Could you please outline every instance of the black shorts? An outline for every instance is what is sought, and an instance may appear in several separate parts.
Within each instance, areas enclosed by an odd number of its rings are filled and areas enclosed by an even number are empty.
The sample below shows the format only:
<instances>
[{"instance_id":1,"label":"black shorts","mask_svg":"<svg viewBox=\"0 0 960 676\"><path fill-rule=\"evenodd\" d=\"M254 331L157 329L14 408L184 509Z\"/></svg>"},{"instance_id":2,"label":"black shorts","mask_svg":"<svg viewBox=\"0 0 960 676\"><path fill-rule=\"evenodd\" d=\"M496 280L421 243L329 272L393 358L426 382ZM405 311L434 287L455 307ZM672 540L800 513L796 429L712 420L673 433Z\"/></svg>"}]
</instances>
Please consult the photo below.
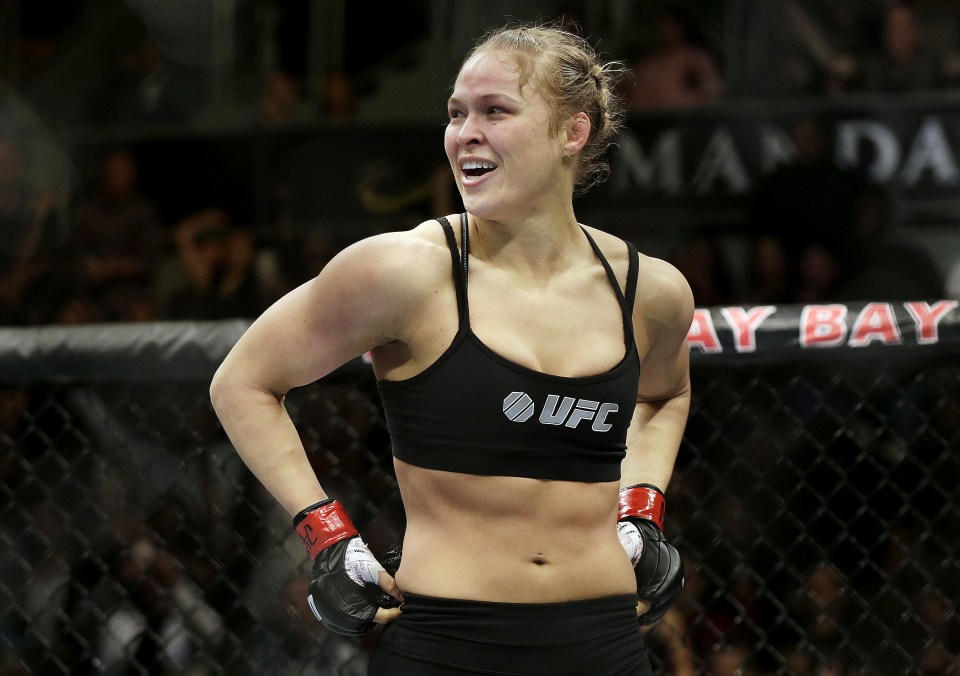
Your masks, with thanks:
<instances>
[{"instance_id":1,"label":"black shorts","mask_svg":"<svg viewBox=\"0 0 960 676\"><path fill-rule=\"evenodd\" d=\"M503 676L644 676L652 673L636 614L636 595L621 595L559 603L527 604L487 602L429 597L406 593L401 618L383 628L372 654L368 672L369 676L446 676L452 674L495 674Z\"/></svg>"}]
</instances>

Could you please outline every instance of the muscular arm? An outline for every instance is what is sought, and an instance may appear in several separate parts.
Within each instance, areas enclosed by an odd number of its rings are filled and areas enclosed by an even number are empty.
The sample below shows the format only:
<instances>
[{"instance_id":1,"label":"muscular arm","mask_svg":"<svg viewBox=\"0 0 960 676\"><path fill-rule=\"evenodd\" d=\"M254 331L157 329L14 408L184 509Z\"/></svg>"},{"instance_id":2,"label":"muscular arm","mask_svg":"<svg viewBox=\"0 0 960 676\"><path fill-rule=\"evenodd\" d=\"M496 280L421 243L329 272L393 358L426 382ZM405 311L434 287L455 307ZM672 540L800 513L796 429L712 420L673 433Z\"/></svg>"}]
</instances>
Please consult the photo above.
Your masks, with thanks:
<instances>
[{"instance_id":1,"label":"muscular arm","mask_svg":"<svg viewBox=\"0 0 960 676\"><path fill-rule=\"evenodd\" d=\"M417 268L410 259L416 254L416 242L412 246L410 233L377 236L355 244L337 255L317 277L284 296L251 325L222 363L211 384L211 400L225 430L246 465L291 515L326 497L310 465L298 433L284 407L282 398L290 389L313 382L354 357L402 336L404 318L417 301Z\"/></svg>"},{"instance_id":2,"label":"muscular arm","mask_svg":"<svg viewBox=\"0 0 960 676\"><path fill-rule=\"evenodd\" d=\"M689 359L686 337L692 320L694 305L688 283L675 268L659 260L645 259L641 266L646 274L641 276L638 286L639 292L634 313L634 326L642 361L640 383L636 406L627 439L627 454L622 464L621 486L629 486L641 483L653 484L665 491L669 483L688 415L690 403Z\"/></svg>"}]
</instances>

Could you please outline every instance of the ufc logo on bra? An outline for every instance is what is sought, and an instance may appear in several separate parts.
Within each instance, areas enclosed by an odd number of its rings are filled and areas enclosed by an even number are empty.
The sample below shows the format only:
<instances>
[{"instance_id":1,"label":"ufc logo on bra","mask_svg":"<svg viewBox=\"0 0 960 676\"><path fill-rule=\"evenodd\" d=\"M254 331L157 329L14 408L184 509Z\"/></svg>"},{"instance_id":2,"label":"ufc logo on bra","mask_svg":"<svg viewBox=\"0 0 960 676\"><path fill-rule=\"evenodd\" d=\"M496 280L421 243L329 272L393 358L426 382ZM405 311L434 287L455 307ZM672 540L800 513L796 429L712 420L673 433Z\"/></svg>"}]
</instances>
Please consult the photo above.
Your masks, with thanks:
<instances>
[{"instance_id":1,"label":"ufc logo on bra","mask_svg":"<svg viewBox=\"0 0 960 676\"><path fill-rule=\"evenodd\" d=\"M594 432L605 432L613 428L606 420L607 416L618 411L619 407L614 403L607 403L550 394L546 399L539 416L539 423L547 425L562 425L575 429L581 422L592 421L590 427ZM508 419L514 422L525 422L535 414L536 405L530 396L522 392L512 392L503 400L503 412Z\"/></svg>"}]
</instances>

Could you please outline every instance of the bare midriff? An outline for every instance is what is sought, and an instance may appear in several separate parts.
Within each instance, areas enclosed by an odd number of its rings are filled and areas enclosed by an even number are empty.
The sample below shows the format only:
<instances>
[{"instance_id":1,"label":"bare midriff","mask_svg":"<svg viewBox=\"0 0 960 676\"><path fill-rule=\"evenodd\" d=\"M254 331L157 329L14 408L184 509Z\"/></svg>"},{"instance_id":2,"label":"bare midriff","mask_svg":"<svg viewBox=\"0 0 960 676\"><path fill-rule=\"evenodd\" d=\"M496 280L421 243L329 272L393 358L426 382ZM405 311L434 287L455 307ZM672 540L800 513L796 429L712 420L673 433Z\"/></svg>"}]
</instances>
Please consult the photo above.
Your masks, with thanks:
<instances>
[{"instance_id":1,"label":"bare midriff","mask_svg":"<svg viewBox=\"0 0 960 676\"><path fill-rule=\"evenodd\" d=\"M402 591L440 597L518 603L546 603L636 593L636 583L631 564L619 541L616 530L617 482L590 483L497 476L478 476L420 468L397 460L395 464L407 516L402 565L395 579Z\"/></svg>"}]
</instances>

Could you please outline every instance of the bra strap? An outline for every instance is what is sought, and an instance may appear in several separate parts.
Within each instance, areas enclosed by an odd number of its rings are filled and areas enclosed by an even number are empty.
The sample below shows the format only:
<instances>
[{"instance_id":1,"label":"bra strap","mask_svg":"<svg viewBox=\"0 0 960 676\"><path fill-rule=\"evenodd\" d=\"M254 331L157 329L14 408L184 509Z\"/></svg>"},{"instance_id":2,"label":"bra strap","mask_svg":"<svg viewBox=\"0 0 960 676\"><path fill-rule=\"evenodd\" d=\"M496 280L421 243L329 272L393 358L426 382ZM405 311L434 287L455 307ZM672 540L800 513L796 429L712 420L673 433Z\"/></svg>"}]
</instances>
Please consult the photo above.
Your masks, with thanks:
<instances>
[{"instance_id":1,"label":"bra strap","mask_svg":"<svg viewBox=\"0 0 960 676\"><path fill-rule=\"evenodd\" d=\"M625 241L628 249L629 261L628 274L626 283L625 296L626 308L628 312L632 314L635 302L637 288L639 267L639 253L633 242Z\"/></svg>"},{"instance_id":2,"label":"bra strap","mask_svg":"<svg viewBox=\"0 0 960 676\"><path fill-rule=\"evenodd\" d=\"M634 339L632 313L638 274L638 252L631 242L626 242L628 248L629 260L628 272L626 284L626 296L621 289L615 274L606 258L592 237L586 229L582 228L590 244L605 270L611 285L621 305L625 344L629 350Z\"/></svg>"},{"instance_id":3,"label":"bra strap","mask_svg":"<svg viewBox=\"0 0 960 676\"><path fill-rule=\"evenodd\" d=\"M451 256L453 276L458 307L459 324L461 328L465 327L468 318L466 294L466 264L461 265L461 255L459 251L453 229L447 217L441 217L437 220L442 226Z\"/></svg>"},{"instance_id":4,"label":"bra strap","mask_svg":"<svg viewBox=\"0 0 960 676\"><path fill-rule=\"evenodd\" d=\"M464 317L469 324L468 286L469 274L469 255L470 251L469 240L469 231L468 216L467 212L463 212L460 217L461 223L461 249L460 256L462 272L462 290Z\"/></svg>"}]
</instances>

